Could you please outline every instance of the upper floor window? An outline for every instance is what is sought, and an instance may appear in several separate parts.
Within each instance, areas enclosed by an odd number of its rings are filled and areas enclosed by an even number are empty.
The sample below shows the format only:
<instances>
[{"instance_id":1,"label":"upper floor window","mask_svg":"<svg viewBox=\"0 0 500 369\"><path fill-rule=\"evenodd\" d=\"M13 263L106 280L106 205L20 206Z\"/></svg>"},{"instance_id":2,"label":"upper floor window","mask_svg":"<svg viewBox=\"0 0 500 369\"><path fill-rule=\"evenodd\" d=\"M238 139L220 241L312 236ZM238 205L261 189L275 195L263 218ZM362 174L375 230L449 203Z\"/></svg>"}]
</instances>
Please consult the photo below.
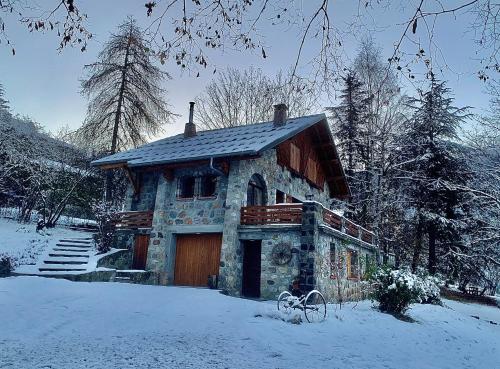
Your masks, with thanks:
<instances>
[{"instance_id":1,"label":"upper floor window","mask_svg":"<svg viewBox=\"0 0 500 369\"><path fill-rule=\"evenodd\" d=\"M211 197L216 195L217 176L213 175L206 175L201 177L200 178L200 191L199 196L202 197Z\"/></svg>"},{"instance_id":2,"label":"upper floor window","mask_svg":"<svg viewBox=\"0 0 500 369\"><path fill-rule=\"evenodd\" d=\"M267 192L265 183L263 179L260 175L254 174L251 178L248 184L247 191L247 206L261 206L266 205L267 201Z\"/></svg>"},{"instance_id":3,"label":"upper floor window","mask_svg":"<svg viewBox=\"0 0 500 369\"><path fill-rule=\"evenodd\" d=\"M180 178L179 179L178 186L177 197L182 198L193 198L195 194L195 177L191 176L184 176Z\"/></svg>"},{"instance_id":4,"label":"upper floor window","mask_svg":"<svg viewBox=\"0 0 500 369\"><path fill-rule=\"evenodd\" d=\"M286 203L285 202L285 193L279 190L276 190L276 204Z\"/></svg>"}]
</instances>

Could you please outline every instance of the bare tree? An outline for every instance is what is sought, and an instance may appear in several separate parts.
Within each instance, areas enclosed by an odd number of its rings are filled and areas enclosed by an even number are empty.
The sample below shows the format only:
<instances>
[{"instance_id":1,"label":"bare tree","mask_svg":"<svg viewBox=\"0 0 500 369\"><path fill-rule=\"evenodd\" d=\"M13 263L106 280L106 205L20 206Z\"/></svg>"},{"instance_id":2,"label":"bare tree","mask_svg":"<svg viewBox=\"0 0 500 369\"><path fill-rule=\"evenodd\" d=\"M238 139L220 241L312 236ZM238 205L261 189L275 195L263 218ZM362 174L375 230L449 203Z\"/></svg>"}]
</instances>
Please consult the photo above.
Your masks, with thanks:
<instances>
[{"instance_id":1,"label":"bare tree","mask_svg":"<svg viewBox=\"0 0 500 369\"><path fill-rule=\"evenodd\" d=\"M287 103L289 116L300 116L311 112L315 104L315 95L312 86L280 71L274 78L267 77L260 69L251 68L242 71L232 68L225 70L209 83L202 94L196 98L197 105L196 118L201 127L205 129L212 129L242 125L271 120L273 115L273 104L280 103Z\"/></svg>"},{"instance_id":2,"label":"bare tree","mask_svg":"<svg viewBox=\"0 0 500 369\"><path fill-rule=\"evenodd\" d=\"M81 128L76 132L82 141L92 142L95 147L106 148L109 154L145 143L147 139L161 132L162 125L170 120L172 114L163 98L164 90L160 84L169 76L160 70L153 62L142 32L137 26L133 19L129 18L123 24L119 26L117 34L113 34L100 53L98 62L85 66L89 76L82 82L82 93L90 99L86 120ZM106 191L106 198L111 199L112 192L111 173L107 180Z\"/></svg>"},{"instance_id":3,"label":"bare tree","mask_svg":"<svg viewBox=\"0 0 500 369\"><path fill-rule=\"evenodd\" d=\"M36 3L22 0L2 0L0 3L0 43L9 46L13 55L16 54L15 47L9 36L6 24L3 18L7 16L16 17L19 22L25 25L29 32L37 32L56 31L60 41L59 50L63 49L66 45L79 46L82 52L86 50L88 40L92 39L92 35L87 29L87 14L81 13L74 0L55 0L47 1L44 8L41 9Z\"/></svg>"},{"instance_id":4,"label":"bare tree","mask_svg":"<svg viewBox=\"0 0 500 369\"><path fill-rule=\"evenodd\" d=\"M435 33L439 23L443 18L451 16L457 18L456 32L469 32L477 47L469 53L479 62L478 77L486 80L492 71L500 71L497 58L499 35L498 15L500 4L492 0L465 0L451 4L436 0L363 0L353 1L352 6L355 13L346 26L335 24L334 19L336 8L332 0L317 0L305 2L297 0L226 0L161 0L153 1L145 0L137 4L136 14L146 14L151 20L146 30L149 38L154 42L156 54L161 61L172 60L182 68L203 69L209 66L215 68L209 57L212 49L247 51L257 51L264 59L272 50L263 31L272 28L296 33L295 47L296 53L293 61L293 74L303 67L309 68L308 79L316 82L329 84L335 82L342 65L346 38L364 31L373 32L389 26L394 30L394 49L386 70L397 69L411 81L415 77L412 64L421 63L428 67L429 72L441 62L446 62ZM1 17L15 17L31 31L56 30L60 38L60 48L70 45L82 45L80 49L85 50L87 41L92 37L84 9L86 4L80 0L48 0L42 7L23 0L1 0L0 5L0 37L6 45L12 46ZM379 12L398 7L402 9L391 23L385 24Z\"/></svg>"}]
</instances>

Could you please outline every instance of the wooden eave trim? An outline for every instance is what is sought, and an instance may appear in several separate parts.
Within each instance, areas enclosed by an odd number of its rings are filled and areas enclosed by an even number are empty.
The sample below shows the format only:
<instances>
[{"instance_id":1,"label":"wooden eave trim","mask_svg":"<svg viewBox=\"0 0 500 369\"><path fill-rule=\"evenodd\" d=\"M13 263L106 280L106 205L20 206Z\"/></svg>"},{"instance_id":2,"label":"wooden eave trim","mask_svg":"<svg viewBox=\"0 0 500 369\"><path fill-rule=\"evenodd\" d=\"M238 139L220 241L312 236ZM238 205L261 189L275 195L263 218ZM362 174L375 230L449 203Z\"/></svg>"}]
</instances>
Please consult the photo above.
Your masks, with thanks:
<instances>
[{"instance_id":1,"label":"wooden eave trim","mask_svg":"<svg viewBox=\"0 0 500 369\"><path fill-rule=\"evenodd\" d=\"M122 168L127 167L127 163L123 162L121 163L105 164L98 166L101 170L119 169Z\"/></svg>"},{"instance_id":2,"label":"wooden eave trim","mask_svg":"<svg viewBox=\"0 0 500 369\"><path fill-rule=\"evenodd\" d=\"M172 170L176 169L192 167L207 165L211 162L209 159L201 159L203 160L198 160L175 163L173 163L156 165L133 167L139 171L144 172L156 171L161 172L168 170ZM227 167L227 172L229 169L229 165L230 161L235 160L250 160L259 158L262 155L249 155L247 156L238 156L228 157L214 158L214 164L218 164ZM222 171L226 171L223 167Z\"/></svg>"}]
</instances>

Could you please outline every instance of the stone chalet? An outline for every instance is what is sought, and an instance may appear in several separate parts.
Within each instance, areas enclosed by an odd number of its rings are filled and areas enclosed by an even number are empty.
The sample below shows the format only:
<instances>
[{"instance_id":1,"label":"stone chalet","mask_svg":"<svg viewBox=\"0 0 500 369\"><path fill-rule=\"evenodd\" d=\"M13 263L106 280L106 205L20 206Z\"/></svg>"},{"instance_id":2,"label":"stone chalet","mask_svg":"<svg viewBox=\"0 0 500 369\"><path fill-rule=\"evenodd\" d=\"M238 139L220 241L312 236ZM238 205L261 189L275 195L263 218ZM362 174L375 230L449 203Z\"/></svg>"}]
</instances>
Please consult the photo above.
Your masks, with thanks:
<instances>
[{"instance_id":1,"label":"stone chalet","mask_svg":"<svg viewBox=\"0 0 500 369\"><path fill-rule=\"evenodd\" d=\"M275 105L274 121L198 132L192 118L194 103L191 103L190 118L184 133L156 141L140 147L96 160L93 164L105 170L120 168L126 171L130 181L125 210L117 224L119 235L116 247L130 249L130 263L121 269L145 270L148 277L141 282L165 285L216 286L231 295L270 299L276 298L281 291L287 290L294 279L299 279L302 290L318 289L331 301L341 286L346 296L356 294L367 268L377 262L378 252L372 233L331 210L332 206L350 197L350 192L326 117L322 114L286 119L286 104Z\"/></svg>"}]
</instances>

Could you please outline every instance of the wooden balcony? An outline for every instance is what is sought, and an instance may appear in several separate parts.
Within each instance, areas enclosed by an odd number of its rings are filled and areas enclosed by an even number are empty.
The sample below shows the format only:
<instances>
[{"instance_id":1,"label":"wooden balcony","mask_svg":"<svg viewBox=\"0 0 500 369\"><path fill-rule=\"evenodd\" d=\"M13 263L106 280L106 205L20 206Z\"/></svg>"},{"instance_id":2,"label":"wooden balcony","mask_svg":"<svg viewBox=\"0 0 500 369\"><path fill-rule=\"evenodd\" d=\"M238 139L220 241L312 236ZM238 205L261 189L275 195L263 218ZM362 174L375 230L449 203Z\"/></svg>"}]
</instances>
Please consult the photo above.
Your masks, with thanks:
<instances>
[{"instance_id":1,"label":"wooden balcony","mask_svg":"<svg viewBox=\"0 0 500 369\"><path fill-rule=\"evenodd\" d=\"M116 229L129 229L148 228L152 228L153 211L130 211L126 212L122 212L118 214L118 218L115 224Z\"/></svg>"},{"instance_id":2,"label":"wooden balcony","mask_svg":"<svg viewBox=\"0 0 500 369\"><path fill-rule=\"evenodd\" d=\"M347 234L352 237L357 238L367 243L372 244L374 243L374 234L370 231L341 216L327 209L323 209L323 219L324 223L333 228Z\"/></svg>"},{"instance_id":3,"label":"wooden balcony","mask_svg":"<svg viewBox=\"0 0 500 369\"><path fill-rule=\"evenodd\" d=\"M302 204L281 204L283 205L261 206L249 206L241 208L241 225L258 225L281 224L302 224Z\"/></svg>"},{"instance_id":4,"label":"wooden balcony","mask_svg":"<svg viewBox=\"0 0 500 369\"><path fill-rule=\"evenodd\" d=\"M241 225L265 225L288 224L302 224L302 218L303 208L302 204L279 204L281 205L261 206L249 206L241 208ZM323 223L336 230L367 243L371 244L375 241L373 233L349 220L340 215L333 212L323 207L322 213L323 219Z\"/></svg>"}]
</instances>

